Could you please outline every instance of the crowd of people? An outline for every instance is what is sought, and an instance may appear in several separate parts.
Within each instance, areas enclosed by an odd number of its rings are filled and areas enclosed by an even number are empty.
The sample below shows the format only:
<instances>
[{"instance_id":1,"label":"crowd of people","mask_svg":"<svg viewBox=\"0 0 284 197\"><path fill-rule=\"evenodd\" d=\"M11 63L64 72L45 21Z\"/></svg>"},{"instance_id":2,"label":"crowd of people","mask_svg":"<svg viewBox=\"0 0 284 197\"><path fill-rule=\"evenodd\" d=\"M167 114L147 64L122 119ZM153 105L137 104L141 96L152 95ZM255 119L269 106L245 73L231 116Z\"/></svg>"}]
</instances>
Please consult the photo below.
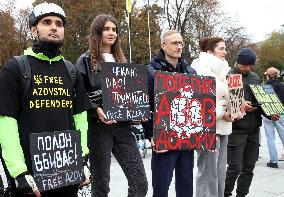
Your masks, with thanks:
<instances>
[{"instance_id":1,"label":"crowd of people","mask_svg":"<svg viewBox=\"0 0 284 197\"><path fill-rule=\"evenodd\" d=\"M107 120L102 100L101 70L104 62L126 63L127 62L120 44L119 25L118 21L112 16L103 14L97 16L90 25L89 42L89 49L78 58L75 66L67 62L61 54L60 48L63 44L66 25L66 17L62 8L56 4L48 3L43 3L34 7L29 17L29 23L33 39L32 47L25 50L24 55L20 58L13 57L6 62L0 73L0 141L2 151L1 155L9 184L9 196L15 197L34 196L76 196L80 186L91 184L92 188L92 196L101 197L108 196L109 191L111 156L115 157L122 169L128 181L128 197L146 197L148 189L148 183L142 159L137 146L136 139L132 132L130 121ZM191 65L187 63L182 54L184 43L181 34L175 30L168 30L161 36L161 49L147 66L148 88L150 110L154 112L154 71L176 72L191 75L210 76L216 79L216 148L212 150L197 150L196 197L224 197L231 196L237 180L236 192L238 197L247 196L252 181L254 168L259 155L259 134L263 119L269 150L270 160L267 164L268 167L277 168L278 155L275 146L275 126L284 146L284 116L277 114L266 116L259 106L249 87L250 84L261 84L260 77L252 71L256 61L256 53L250 48L243 48L238 52L236 64L231 68L226 60L226 45L224 39L220 37L214 37L202 38L199 43L201 52ZM81 136L82 157L84 177L81 183L40 192L34 179L30 151L30 133L78 130ZM151 162L152 176L153 197L166 197L175 171L175 185L177 197L193 197L193 184L194 150L157 150L153 149ZM241 115L233 119L228 112L230 103L228 86L225 76L229 74L242 74L245 103L240 107ZM268 80L265 84L272 84L282 103L284 103L284 86L279 80L279 70L271 66L265 73ZM141 122L145 131L145 136L151 143L152 147L156 147L153 137L153 113L150 118ZM35 93L38 88L63 88L68 94L54 94L40 95ZM28 75L22 75L21 59L28 63ZM47 78L58 79L57 83L44 80ZM54 100L60 104L55 107L49 104ZM35 107L32 103L42 103Z\"/></svg>"}]
</instances>

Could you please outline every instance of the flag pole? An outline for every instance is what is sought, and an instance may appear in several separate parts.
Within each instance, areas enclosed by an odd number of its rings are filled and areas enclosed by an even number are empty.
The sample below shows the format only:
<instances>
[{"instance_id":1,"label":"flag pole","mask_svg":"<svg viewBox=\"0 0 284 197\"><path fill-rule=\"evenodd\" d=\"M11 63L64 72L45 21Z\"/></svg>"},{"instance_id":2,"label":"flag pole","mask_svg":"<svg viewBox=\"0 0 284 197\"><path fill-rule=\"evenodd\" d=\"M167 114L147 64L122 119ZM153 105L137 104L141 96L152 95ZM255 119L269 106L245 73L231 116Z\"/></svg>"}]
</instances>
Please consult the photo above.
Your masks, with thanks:
<instances>
[{"instance_id":1,"label":"flag pole","mask_svg":"<svg viewBox=\"0 0 284 197\"><path fill-rule=\"evenodd\" d=\"M150 19L149 4L149 0L148 1L147 9L148 19L148 23L147 21L148 27L148 40L149 54L149 59L151 62L152 57L151 59L151 34L150 23Z\"/></svg>"},{"instance_id":2,"label":"flag pole","mask_svg":"<svg viewBox=\"0 0 284 197\"><path fill-rule=\"evenodd\" d=\"M128 15L128 36L129 40L128 38L129 44L128 42L129 46L129 62L132 63L132 57L131 42L131 37L130 22L130 13L128 12L127 11Z\"/></svg>"}]
</instances>

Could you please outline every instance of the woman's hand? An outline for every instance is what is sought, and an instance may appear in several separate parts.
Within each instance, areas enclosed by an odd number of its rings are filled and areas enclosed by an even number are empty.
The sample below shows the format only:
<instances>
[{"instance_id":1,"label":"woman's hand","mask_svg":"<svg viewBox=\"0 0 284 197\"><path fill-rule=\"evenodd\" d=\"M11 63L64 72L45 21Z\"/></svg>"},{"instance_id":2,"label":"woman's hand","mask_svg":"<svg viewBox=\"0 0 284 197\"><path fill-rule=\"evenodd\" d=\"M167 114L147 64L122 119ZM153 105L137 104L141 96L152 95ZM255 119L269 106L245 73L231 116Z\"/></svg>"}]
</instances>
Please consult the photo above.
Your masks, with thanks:
<instances>
[{"instance_id":1,"label":"woman's hand","mask_svg":"<svg viewBox=\"0 0 284 197\"><path fill-rule=\"evenodd\" d=\"M117 123L116 120L112 120L106 121L106 116L101 107L97 107L97 109L96 110L98 115L100 119L103 123L108 124L108 125Z\"/></svg>"},{"instance_id":2,"label":"woman's hand","mask_svg":"<svg viewBox=\"0 0 284 197\"><path fill-rule=\"evenodd\" d=\"M233 120L228 112L225 112L223 116L222 115L222 119L228 122L232 122L235 120Z\"/></svg>"}]
</instances>

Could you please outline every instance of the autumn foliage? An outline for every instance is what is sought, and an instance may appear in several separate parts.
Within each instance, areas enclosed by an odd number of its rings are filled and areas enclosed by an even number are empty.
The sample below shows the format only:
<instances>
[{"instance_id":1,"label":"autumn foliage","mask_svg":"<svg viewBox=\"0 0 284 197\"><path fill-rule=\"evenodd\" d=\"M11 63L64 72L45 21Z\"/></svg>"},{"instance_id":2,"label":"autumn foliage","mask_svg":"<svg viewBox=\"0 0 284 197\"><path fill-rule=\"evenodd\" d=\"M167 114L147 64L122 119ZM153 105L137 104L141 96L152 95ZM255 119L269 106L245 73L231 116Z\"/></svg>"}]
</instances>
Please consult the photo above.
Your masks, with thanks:
<instances>
[{"instance_id":1,"label":"autumn foliage","mask_svg":"<svg viewBox=\"0 0 284 197\"><path fill-rule=\"evenodd\" d=\"M143 5L137 0L133 0L134 4L132 12L129 14L131 31L130 32L130 40L132 52L132 62L137 63L147 64L154 56L160 48L160 37L163 32L168 29L176 29L180 31L184 39L185 44L184 51L185 59L190 63L198 54L200 50L198 44L200 38L204 36L210 36L215 35L224 37L227 43L228 55L227 59L232 66L237 52L240 48L247 45L250 41L243 27L235 23L220 10L220 4L218 0L156 0L150 1L150 6ZM99 14L103 13L110 14L116 17L120 23L120 33L124 52L128 60L130 56L129 47L128 14L125 7L125 0L35 0L33 6L43 2L56 3L64 8L67 18L67 25L65 31L65 36L64 45L62 48L63 55L74 63L79 56L88 49L88 41L89 27L93 19ZM21 54L31 40L30 34L28 33L27 20L30 10L23 10L19 12L12 13L6 10L15 10L11 8L0 10L0 22L1 26L0 33L1 51L0 55L1 65L11 56ZM151 56L149 45L148 13L149 11L150 36ZM14 5L16 0L9 0Z\"/></svg>"}]
</instances>

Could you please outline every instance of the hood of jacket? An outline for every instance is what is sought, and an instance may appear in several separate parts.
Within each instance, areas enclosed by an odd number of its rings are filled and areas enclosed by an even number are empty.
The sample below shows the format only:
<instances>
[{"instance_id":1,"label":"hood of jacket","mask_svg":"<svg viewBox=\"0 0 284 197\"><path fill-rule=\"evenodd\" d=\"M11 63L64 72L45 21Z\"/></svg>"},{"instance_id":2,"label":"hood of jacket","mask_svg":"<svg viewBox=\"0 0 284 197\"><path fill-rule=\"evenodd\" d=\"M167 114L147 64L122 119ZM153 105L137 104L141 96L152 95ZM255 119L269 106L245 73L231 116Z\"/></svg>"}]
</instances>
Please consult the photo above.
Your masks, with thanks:
<instances>
[{"instance_id":1,"label":"hood of jacket","mask_svg":"<svg viewBox=\"0 0 284 197\"><path fill-rule=\"evenodd\" d=\"M198 58L193 61L191 67L197 71L197 75L199 73L205 73L202 71L205 71L207 69L214 73L221 81L224 81L226 78L227 73L228 73L231 68L228 66L228 62L226 60L222 60L218 58L212 54L204 52L201 52Z\"/></svg>"}]
</instances>

